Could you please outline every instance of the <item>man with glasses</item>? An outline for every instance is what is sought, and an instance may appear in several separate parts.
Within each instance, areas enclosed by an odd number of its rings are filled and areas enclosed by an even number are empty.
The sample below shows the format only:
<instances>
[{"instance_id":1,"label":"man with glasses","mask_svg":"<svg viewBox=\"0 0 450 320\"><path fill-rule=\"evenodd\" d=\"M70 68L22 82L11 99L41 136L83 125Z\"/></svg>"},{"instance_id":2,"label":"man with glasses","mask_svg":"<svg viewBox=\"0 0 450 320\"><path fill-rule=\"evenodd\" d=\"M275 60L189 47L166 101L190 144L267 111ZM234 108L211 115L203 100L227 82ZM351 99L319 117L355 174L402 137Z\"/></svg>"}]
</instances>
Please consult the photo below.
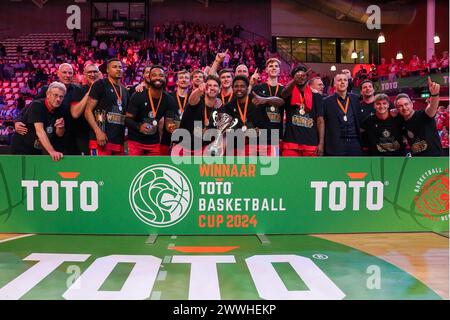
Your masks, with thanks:
<instances>
[{"instance_id":1,"label":"man with glasses","mask_svg":"<svg viewBox=\"0 0 450 320\"><path fill-rule=\"evenodd\" d=\"M76 145L80 154L85 155L90 155L89 142L89 135L90 127L84 116L84 113L90 90L93 83L97 80L102 78L102 74L100 72L98 66L94 63L90 62L85 65L83 75L84 79L83 80L84 84L75 91L73 97L74 102L71 106L71 115L74 119L74 132Z\"/></svg>"}]
</instances>

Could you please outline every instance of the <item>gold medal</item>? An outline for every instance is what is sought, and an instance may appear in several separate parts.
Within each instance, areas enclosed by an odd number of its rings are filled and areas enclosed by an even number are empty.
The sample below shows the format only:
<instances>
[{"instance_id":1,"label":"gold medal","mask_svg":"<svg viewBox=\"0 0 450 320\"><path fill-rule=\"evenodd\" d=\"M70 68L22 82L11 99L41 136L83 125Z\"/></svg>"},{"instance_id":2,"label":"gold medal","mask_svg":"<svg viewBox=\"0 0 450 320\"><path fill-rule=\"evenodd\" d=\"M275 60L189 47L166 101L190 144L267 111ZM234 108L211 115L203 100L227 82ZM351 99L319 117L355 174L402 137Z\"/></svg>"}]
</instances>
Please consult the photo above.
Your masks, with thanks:
<instances>
[{"instance_id":1,"label":"gold medal","mask_svg":"<svg viewBox=\"0 0 450 320\"><path fill-rule=\"evenodd\" d=\"M243 125L241 129L243 133L244 132L247 130L247 126L244 125L244 127Z\"/></svg>"},{"instance_id":2,"label":"gold medal","mask_svg":"<svg viewBox=\"0 0 450 320\"><path fill-rule=\"evenodd\" d=\"M159 123L155 120L153 120L152 124L155 126Z\"/></svg>"},{"instance_id":3,"label":"gold medal","mask_svg":"<svg viewBox=\"0 0 450 320\"><path fill-rule=\"evenodd\" d=\"M345 115L344 114L343 119L346 123L348 120L347 116Z\"/></svg>"}]
</instances>

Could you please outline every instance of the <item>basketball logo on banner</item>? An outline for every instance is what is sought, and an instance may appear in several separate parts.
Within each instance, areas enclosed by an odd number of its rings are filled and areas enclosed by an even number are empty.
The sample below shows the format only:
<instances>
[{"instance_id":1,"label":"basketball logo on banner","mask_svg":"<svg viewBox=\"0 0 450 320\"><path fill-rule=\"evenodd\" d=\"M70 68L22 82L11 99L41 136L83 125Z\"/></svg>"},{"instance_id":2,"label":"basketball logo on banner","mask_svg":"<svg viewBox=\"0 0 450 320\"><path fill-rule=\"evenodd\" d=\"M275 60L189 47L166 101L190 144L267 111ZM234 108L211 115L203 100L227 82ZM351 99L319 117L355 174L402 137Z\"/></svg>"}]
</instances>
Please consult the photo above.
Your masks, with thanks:
<instances>
[{"instance_id":1,"label":"basketball logo on banner","mask_svg":"<svg viewBox=\"0 0 450 320\"><path fill-rule=\"evenodd\" d=\"M193 191L191 183L184 173L175 167L168 165L160 164L150 166L144 169L136 175L131 184L129 191L129 200L131 208L136 216L143 222L154 227L166 227L174 225L181 221L187 214L192 206L193 196Z\"/></svg>"}]
</instances>

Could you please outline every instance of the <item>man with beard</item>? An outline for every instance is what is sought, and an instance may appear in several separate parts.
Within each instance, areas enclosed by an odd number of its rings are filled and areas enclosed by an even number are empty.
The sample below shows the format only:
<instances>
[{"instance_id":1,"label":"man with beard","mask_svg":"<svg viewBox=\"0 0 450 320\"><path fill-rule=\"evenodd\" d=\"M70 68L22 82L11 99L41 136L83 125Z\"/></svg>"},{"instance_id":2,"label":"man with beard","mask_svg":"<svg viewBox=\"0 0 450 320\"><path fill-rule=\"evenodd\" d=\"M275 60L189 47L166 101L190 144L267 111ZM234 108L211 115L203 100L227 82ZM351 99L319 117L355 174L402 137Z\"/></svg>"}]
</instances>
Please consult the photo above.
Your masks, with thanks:
<instances>
[{"instance_id":1,"label":"man with beard","mask_svg":"<svg viewBox=\"0 0 450 320\"><path fill-rule=\"evenodd\" d=\"M73 66L67 63L61 63L57 71L58 80L66 86L66 94L58 112L61 112L64 118L65 126L65 133L63 137L55 137L53 144L55 149L68 155L80 155L82 151L78 149L75 138L76 134L74 124L74 120L71 114L71 106L76 103L74 96L79 89L79 86L72 83L73 81L74 72L72 67ZM15 123L15 129L17 133L24 134L27 128L20 118L19 121ZM44 86L39 94L34 99L45 99L48 87ZM25 115L27 111L26 107L21 114Z\"/></svg>"},{"instance_id":2,"label":"man with beard","mask_svg":"<svg viewBox=\"0 0 450 320\"><path fill-rule=\"evenodd\" d=\"M347 73L338 73L334 78L334 85L336 92L323 100L323 108L325 124L325 155L332 156L362 156L362 151L360 141L360 128L358 112L360 109L360 105L358 96L347 92L349 81Z\"/></svg>"},{"instance_id":3,"label":"man with beard","mask_svg":"<svg viewBox=\"0 0 450 320\"><path fill-rule=\"evenodd\" d=\"M389 110L389 106L390 102L389 97L385 94L379 94L374 97L375 114L369 115L367 119L361 124L361 131L366 137L368 152L370 156L403 156L405 152L403 141L401 126L401 121L400 117L391 117Z\"/></svg>"},{"instance_id":4,"label":"man with beard","mask_svg":"<svg viewBox=\"0 0 450 320\"><path fill-rule=\"evenodd\" d=\"M254 137L253 141L257 140L259 133L259 129L265 128L265 123L260 107L255 106L248 93L250 85L248 77L243 76L236 76L233 80L233 98L231 102L226 104L222 107L222 112L227 113L235 119L238 119L237 125L233 129L238 130L237 135L234 141L235 155L240 156L257 155L258 143L254 144L252 143L251 138ZM227 139L227 155L233 155L230 149L231 139ZM260 103L263 104L269 103L268 101L264 100Z\"/></svg>"},{"instance_id":5,"label":"man with beard","mask_svg":"<svg viewBox=\"0 0 450 320\"><path fill-rule=\"evenodd\" d=\"M312 92L311 88L307 84L307 76L308 70L305 65L299 64L291 72L293 80L288 83L282 93L282 97L286 99L286 122L285 133L283 139L282 155L292 157L307 156L309 157L322 156L324 148L324 124L322 102L322 98L320 94Z\"/></svg>"},{"instance_id":6,"label":"man with beard","mask_svg":"<svg viewBox=\"0 0 450 320\"><path fill-rule=\"evenodd\" d=\"M206 79L206 83L202 84L192 92L189 98L189 102L185 110L180 126L181 129L185 129L190 135L190 145L188 141L182 141L173 148L172 155L196 155L200 156L205 146L211 142L203 139L203 132L208 129L215 127L214 123L219 113L222 102L218 97L220 90L220 82L219 78L213 75L209 75Z\"/></svg>"},{"instance_id":7,"label":"man with beard","mask_svg":"<svg viewBox=\"0 0 450 320\"><path fill-rule=\"evenodd\" d=\"M64 119L59 109L63 101L66 90L66 86L59 82L53 82L46 91L46 99L36 99L29 105L28 110L23 116L23 121L28 131L23 135L15 133L12 138L12 154L36 155L48 153L54 161L58 161L63 157L62 153L54 149L53 143L56 136L61 137L64 135Z\"/></svg>"},{"instance_id":8,"label":"man with beard","mask_svg":"<svg viewBox=\"0 0 450 320\"><path fill-rule=\"evenodd\" d=\"M361 108L359 110L359 117L360 123L363 123L369 116L374 114L375 112L374 104L375 98L375 92L372 81L370 80L363 80L360 85L361 91L361 99L362 97L360 104Z\"/></svg>"},{"instance_id":9,"label":"man with beard","mask_svg":"<svg viewBox=\"0 0 450 320\"><path fill-rule=\"evenodd\" d=\"M253 103L259 107L259 112L261 112L261 116L264 121L260 129L267 129L267 147L261 140L258 148L258 152L261 153L263 148L267 148L266 155L275 155L280 153L277 150L279 146L279 138L283 131L283 117L284 113L283 106L285 102L281 97L281 94L284 89L282 85L278 83L278 78L280 73L281 63L277 58L271 58L266 61L266 71L268 75L268 79L266 83L256 85L253 90ZM278 141L272 141L272 132L275 132L278 137Z\"/></svg>"},{"instance_id":10,"label":"man with beard","mask_svg":"<svg viewBox=\"0 0 450 320\"><path fill-rule=\"evenodd\" d=\"M200 70L194 70L191 75L192 75L192 90L193 90L197 89L200 85L201 84L205 82L205 74Z\"/></svg>"},{"instance_id":11,"label":"man with beard","mask_svg":"<svg viewBox=\"0 0 450 320\"><path fill-rule=\"evenodd\" d=\"M102 77L97 65L93 63L87 63L83 72L85 84L80 87L74 92L73 99L76 104L72 104L70 111L71 115L74 120L74 127L75 141L78 149L82 155L90 155L89 142L89 135L90 127L84 115L85 109L89 96L90 89L95 81Z\"/></svg>"},{"instance_id":12,"label":"man with beard","mask_svg":"<svg viewBox=\"0 0 450 320\"><path fill-rule=\"evenodd\" d=\"M442 156L443 152L438 133L434 117L435 117L439 104L439 99L440 85L432 81L430 77L428 77L428 83L430 94L430 104L423 110L414 111L413 104L410 98L407 94L402 93L398 95L395 100L395 105L402 120L403 130L411 150L412 156Z\"/></svg>"},{"instance_id":13,"label":"man with beard","mask_svg":"<svg viewBox=\"0 0 450 320\"><path fill-rule=\"evenodd\" d=\"M176 103L172 97L164 90L166 84L166 80L163 67L156 65L144 68L144 79L149 89L142 92L136 92L131 98L125 121L129 130L128 135L128 145L129 155L162 155L160 142L161 130L167 130L168 134L172 134L176 127L174 123L174 110L176 110Z\"/></svg>"},{"instance_id":14,"label":"man with beard","mask_svg":"<svg viewBox=\"0 0 450 320\"><path fill-rule=\"evenodd\" d=\"M127 89L121 84L121 80L123 73L123 67L120 59L110 59L107 63L107 78L98 80L92 85L86 105L85 110L85 116L87 121L91 128L89 146L91 155L124 155L125 114L129 98Z\"/></svg>"},{"instance_id":15,"label":"man with beard","mask_svg":"<svg viewBox=\"0 0 450 320\"><path fill-rule=\"evenodd\" d=\"M182 70L177 73L176 90L170 94L176 103L169 106L173 107L172 113L174 122L176 126L175 129L179 128L182 117L188 101L189 95L189 90L191 85L190 74L187 70ZM171 135L167 130L163 130L161 140L161 155L170 155Z\"/></svg>"}]
</instances>

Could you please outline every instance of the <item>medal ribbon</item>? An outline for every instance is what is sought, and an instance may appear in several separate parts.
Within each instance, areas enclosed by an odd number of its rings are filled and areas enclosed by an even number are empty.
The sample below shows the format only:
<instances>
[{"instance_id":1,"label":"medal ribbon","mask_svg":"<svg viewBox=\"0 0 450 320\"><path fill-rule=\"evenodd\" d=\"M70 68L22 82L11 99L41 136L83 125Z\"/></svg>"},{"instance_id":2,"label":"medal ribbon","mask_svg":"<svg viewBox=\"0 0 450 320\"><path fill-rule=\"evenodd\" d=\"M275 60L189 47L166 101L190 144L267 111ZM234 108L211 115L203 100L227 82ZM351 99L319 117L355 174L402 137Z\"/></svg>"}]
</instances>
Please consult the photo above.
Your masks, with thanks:
<instances>
[{"instance_id":1,"label":"medal ribbon","mask_svg":"<svg viewBox=\"0 0 450 320\"><path fill-rule=\"evenodd\" d=\"M184 108L185 110L186 104L188 99L187 96L185 97L183 105L181 104L180 97L177 93L176 95L177 101L179 108L181 112L182 115L184 112Z\"/></svg>"},{"instance_id":2,"label":"medal ribbon","mask_svg":"<svg viewBox=\"0 0 450 320\"><path fill-rule=\"evenodd\" d=\"M221 95L221 99L223 104L225 104L225 97L229 97L228 98L227 104L228 103L231 101L233 94L227 95L229 96L224 96L222 92Z\"/></svg>"},{"instance_id":3,"label":"medal ribbon","mask_svg":"<svg viewBox=\"0 0 450 320\"><path fill-rule=\"evenodd\" d=\"M346 99L345 108L344 107L341 103L339 99L340 98L337 98L337 102L340 108L346 116L347 113L350 100L348 96Z\"/></svg>"},{"instance_id":4,"label":"medal ribbon","mask_svg":"<svg viewBox=\"0 0 450 320\"><path fill-rule=\"evenodd\" d=\"M108 80L113 88L115 93L117 97L117 101L121 101L122 103L122 89L120 85L119 83L119 85L120 95L117 91L114 85L110 79L108 77Z\"/></svg>"},{"instance_id":5,"label":"medal ribbon","mask_svg":"<svg viewBox=\"0 0 450 320\"><path fill-rule=\"evenodd\" d=\"M276 85L276 90L274 95L272 94L271 87L269 84L270 83L267 83L271 98L273 96L277 96L277 95L279 88L279 84Z\"/></svg>"},{"instance_id":6,"label":"medal ribbon","mask_svg":"<svg viewBox=\"0 0 450 320\"><path fill-rule=\"evenodd\" d=\"M159 109L162 99L162 91L161 93L158 102L157 106L156 111L154 106L153 99L150 93L150 89L147 90L150 103L155 120L157 116L157 113Z\"/></svg>"},{"instance_id":7,"label":"medal ribbon","mask_svg":"<svg viewBox=\"0 0 450 320\"><path fill-rule=\"evenodd\" d=\"M238 100L237 99L238 112L239 110L240 117L243 123L243 125L245 125L247 120L246 115L247 117L247 111L249 99L249 95L248 97L247 95L245 103L244 112L242 113L240 105Z\"/></svg>"}]
</instances>

